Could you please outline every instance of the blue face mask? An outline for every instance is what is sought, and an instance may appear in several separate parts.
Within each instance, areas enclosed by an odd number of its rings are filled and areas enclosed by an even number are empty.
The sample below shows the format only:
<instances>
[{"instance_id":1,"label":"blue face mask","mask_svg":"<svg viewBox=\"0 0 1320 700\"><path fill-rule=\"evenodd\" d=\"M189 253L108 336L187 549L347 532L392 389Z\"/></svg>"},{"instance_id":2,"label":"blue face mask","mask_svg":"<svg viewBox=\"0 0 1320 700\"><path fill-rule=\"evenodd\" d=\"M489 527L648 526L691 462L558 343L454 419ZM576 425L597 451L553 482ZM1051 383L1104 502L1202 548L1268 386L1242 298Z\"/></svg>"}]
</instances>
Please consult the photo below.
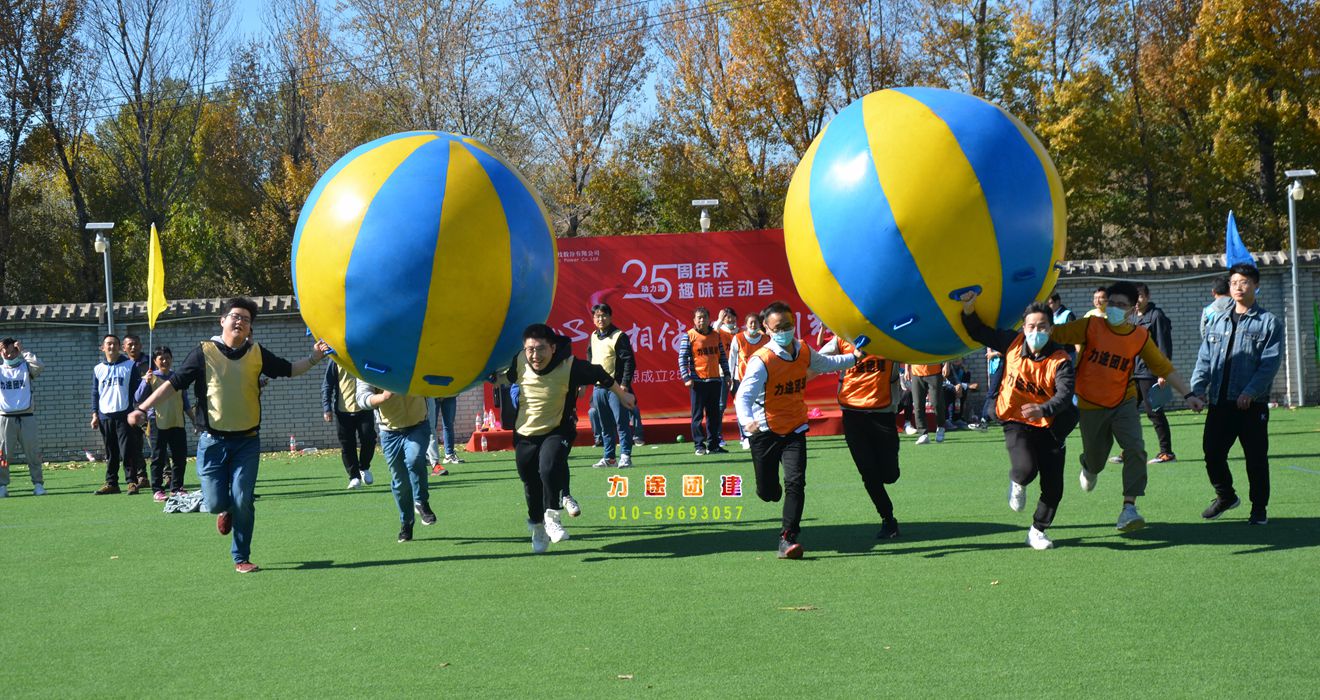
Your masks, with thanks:
<instances>
[{"instance_id":1,"label":"blue face mask","mask_svg":"<svg viewBox=\"0 0 1320 700\"><path fill-rule=\"evenodd\" d=\"M794 337L792 329L787 331L777 331L771 334L772 340L781 347L786 349L790 348Z\"/></svg>"},{"instance_id":2,"label":"blue face mask","mask_svg":"<svg viewBox=\"0 0 1320 700\"><path fill-rule=\"evenodd\" d=\"M1127 314L1124 310L1114 307L1106 307L1106 318L1111 325L1120 325L1127 319Z\"/></svg>"},{"instance_id":3,"label":"blue face mask","mask_svg":"<svg viewBox=\"0 0 1320 700\"><path fill-rule=\"evenodd\" d=\"M1041 331L1031 332L1025 334L1025 340L1027 345L1032 352L1038 352L1049 340L1049 333Z\"/></svg>"},{"instance_id":4,"label":"blue face mask","mask_svg":"<svg viewBox=\"0 0 1320 700\"><path fill-rule=\"evenodd\" d=\"M749 340L753 342L757 342L763 333L757 331L747 330L746 334Z\"/></svg>"}]
</instances>

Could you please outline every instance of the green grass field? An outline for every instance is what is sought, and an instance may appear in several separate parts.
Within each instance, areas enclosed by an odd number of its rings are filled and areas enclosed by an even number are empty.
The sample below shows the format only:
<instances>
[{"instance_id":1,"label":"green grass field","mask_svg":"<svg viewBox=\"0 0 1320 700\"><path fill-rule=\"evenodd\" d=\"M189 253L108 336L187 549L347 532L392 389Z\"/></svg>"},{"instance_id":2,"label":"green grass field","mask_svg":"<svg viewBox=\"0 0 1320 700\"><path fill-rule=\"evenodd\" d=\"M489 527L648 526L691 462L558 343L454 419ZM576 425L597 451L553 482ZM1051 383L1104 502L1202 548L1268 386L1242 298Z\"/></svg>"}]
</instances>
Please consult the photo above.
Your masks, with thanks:
<instances>
[{"instance_id":1,"label":"green grass field","mask_svg":"<svg viewBox=\"0 0 1320 700\"><path fill-rule=\"evenodd\" d=\"M1082 493L1070 465L1050 552L1035 552L1023 544L1037 492L1033 484L1026 512L1014 514L1006 505L1007 461L1000 432L956 432L942 445L917 446L904 437L901 480L891 489L904 537L877 544L877 521L840 436L811 439L802 562L775 559L780 506L756 500L747 453L695 458L686 444L638 447L627 500L606 498L608 472L589 468L599 451L580 448L573 456L573 488L585 514L566 523L574 537L541 556L531 555L519 482L509 453L472 455L449 476L430 479L438 525L418 528L415 542L396 544L397 516L379 455L376 486L349 493L336 454L292 458L275 452L263 458L253 556L263 572L237 576L210 514L165 515L149 495L92 497L102 465L62 465L47 471L48 497L32 498L25 468L14 469L10 498L0 501L0 565L5 583L0 688L5 696L423 696L586 697L613 696L1089 696L1314 697L1319 677L1312 646L1319 628L1320 409L1271 413L1272 497L1269 526L1248 527L1246 503L1216 523L1198 517L1212 495L1200 457L1201 417L1186 412L1172 416L1177 464L1152 465L1148 496L1139 503L1151 526L1130 536L1114 531L1122 495L1117 465L1103 474L1094 493ZM657 501L642 497L641 477L651 472L671 476L666 506L742 506L740 521L610 520L610 505L650 511ZM710 476L704 500L678 497L679 475ZM745 475L743 499L714 496L720 473ZM1246 478L1236 448L1232 465L1245 501ZM1071 438L1069 464L1081 445Z\"/></svg>"}]
</instances>

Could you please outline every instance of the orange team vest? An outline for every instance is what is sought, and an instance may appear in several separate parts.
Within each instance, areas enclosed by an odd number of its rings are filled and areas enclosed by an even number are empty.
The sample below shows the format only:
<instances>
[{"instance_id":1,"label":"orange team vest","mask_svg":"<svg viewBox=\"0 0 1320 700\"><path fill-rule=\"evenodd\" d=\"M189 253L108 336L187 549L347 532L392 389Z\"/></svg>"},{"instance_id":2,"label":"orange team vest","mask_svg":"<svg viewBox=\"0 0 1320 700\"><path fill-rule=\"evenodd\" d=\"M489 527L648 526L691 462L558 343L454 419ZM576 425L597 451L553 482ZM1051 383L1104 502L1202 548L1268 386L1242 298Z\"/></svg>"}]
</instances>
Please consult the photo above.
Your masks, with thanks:
<instances>
[{"instance_id":1,"label":"orange team vest","mask_svg":"<svg viewBox=\"0 0 1320 700\"><path fill-rule=\"evenodd\" d=\"M690 328L687 332L690 341L693 360L697 378L702 379L712 379L721 377L719 359L722 340L720 333L714 331L704 335Z\"/></svg>"},{"instance_id":2,"label":"orange team vest","mask_svg":"<svg viewBox=\"0 0 1320 700\"><path fill-rule=\"evenodd\" d=\"M865 355L858 359L856 364L840 373L838 391L838 400L841 406L852 409L867 410L885 409L892 403L891 385L893 364L887 359L873 355ZM841 354L851 354L855 349L852 344L839 337L838 347Z\"/></svg>"},{"instance_id":3,"label":"orange team vest","mask_svg":"<svg viewBox=\"0 0 1320 700\"><path fill-rule=\"evenodd\" d=\"M780 435L788 435L807 422L807 408L805 402L805 392L810 359L810 350L805 345L801 345L797 358L790 361L784 360L768 348L758 349L755 354L766 365L767 379L765 388L764 407L769 430Z\"/></svg>"},{"instance_id":4,"label":"orange team vest","mask_svg":"<svg viewBox=\"0 0 1320 700\"><path fill-rule=\"evenodd\" d=\"M933 364L909 364L910 373L914 376L922 377L938 375L942 373L942 363L937 363Z\"/></svg>"},{"instance_id":5,"label":"orange team vest","mask_svg":"<svg viewBox=\"0 0 1320 700\"><path fill-rule=\"evenodd\" d=\"M1020 333L1004 354L1004 376L996 403L996 412L1001 420L1019 422L1038 427L1050 427L1054 417L1044 417L1032 420L1026 419L1021 413L1023 405L1030 403L1041 404L1052 398L1055 392L1055 378L1060 366L1069 361L1067 353L1061 348L1039 361L1023 358L1021 350L1026 338Z\"/></svg>"},{"instance_id":6,"label":"orange team vest","mask_svg":"<svg viewBox=\"0 0 1320 700\"><path fill-rule=\"evenodd\" d=\"M743 331L738 334L739 340L739 354L736 359L737 365L737 376L740 377L744 376L746 366L747 362L753 354L768 342L769 338L769 334L762 332L758 341L754 343L748 339L746 331Z\"/></svg>"},{"instance_id":7,"label":"orange team vest","mask_svg":"<svg viewBox=\"0 0 1320 700\"><path fill-rule=\"evenodd\" d=\"M1102 408L1113 408L1122 403L1135 365L1134 361L1147 341L1149 333L1144 327L1136 326L1128 335L1121 335L1112 331L1104 318L1092 317L1087 322L1085 347L1077 359L1076 392L1079 397Z\"/></svg>"}]
</instances>

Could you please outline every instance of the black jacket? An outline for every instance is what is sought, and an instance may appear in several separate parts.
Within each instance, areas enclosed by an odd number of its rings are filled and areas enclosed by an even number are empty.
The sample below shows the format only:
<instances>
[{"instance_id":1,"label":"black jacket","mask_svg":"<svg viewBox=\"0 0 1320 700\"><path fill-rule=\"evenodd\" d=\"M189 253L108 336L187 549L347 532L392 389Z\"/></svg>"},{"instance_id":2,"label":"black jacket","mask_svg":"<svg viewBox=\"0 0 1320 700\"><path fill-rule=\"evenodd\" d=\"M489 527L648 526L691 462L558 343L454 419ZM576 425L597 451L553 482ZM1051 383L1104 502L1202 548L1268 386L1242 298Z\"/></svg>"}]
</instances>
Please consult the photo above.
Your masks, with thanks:
<instances>
[{"instance_id":1,"label":"black jacket","mask_svg":"<svg viewBox=\"0 0 1320 700\"><path fill-rule=\"evenodd\" d=\"M1156 306L1154 302L1150 302L1145 312L1137 317L1136 325L1147 329L1153 342L1166 358L1172 360L1172 326L1171 322L1161 309ZM1133 373L1133 378L1146 379L1154 379L1155 375L1138 355Z\"/></svg>"}]
</instances>

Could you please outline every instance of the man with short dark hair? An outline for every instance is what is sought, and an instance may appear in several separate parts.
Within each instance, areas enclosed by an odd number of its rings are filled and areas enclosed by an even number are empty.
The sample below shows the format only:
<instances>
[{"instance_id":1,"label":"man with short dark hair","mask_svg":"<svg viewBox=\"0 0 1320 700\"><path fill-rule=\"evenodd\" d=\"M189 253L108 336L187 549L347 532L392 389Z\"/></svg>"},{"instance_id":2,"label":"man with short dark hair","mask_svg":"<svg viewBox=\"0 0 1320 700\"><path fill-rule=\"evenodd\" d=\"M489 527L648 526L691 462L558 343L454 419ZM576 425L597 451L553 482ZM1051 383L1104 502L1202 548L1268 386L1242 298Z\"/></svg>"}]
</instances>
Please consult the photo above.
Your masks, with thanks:
<instances>
[{"instance_id":1,"label":"man with short dark hair","mask_svg":"<svg viewBox=\"0 0 1320 700\"><path fill-rule=\"evenodd\" d=\"M335 422L337 437L341 446L341 461L349 479L347 489L356 489L374 483L374 477L370 469L377 441L376 420L370 407L358 401L358 380L350 374L341 370L337 362L329 362L324 374L321 391L324 422Z\"/></svg>"},{"instance_id":2,"label":"man with short dark hair","mask_svg":"<svg viewBox=\"0 0 1320 700\"><path fill-rule=\"evenodd\" d=\"M0 340L0 429L0 498L7 497L10 480L9 462L18 455L20 447L26 458L34 496L45 495L41 448L33 406L32 380L41 374L45 366L33 353L23 350L21 342L11 337Z\"/></svg>"},{"instance_id":3,"label":"man with short dark hair","mask_svg":"<svg viewBox=\"0 0 1320 700\"><path fill-rule=\"evenodd\" d=\"M1149 463L1166 463L1175 461L1176 457L1172 450L1169 423L1162 406L1152 402L1152 388L1165 386L1165 380L1155 376L1143 360L1138 356L1133 376L1138 392L1138 398L1155 430L1160 451ZM1172 360L1172 323L1160 308L1151 300L1149 287L1145 283L1137 282L1137 325L1147 330L1156 346L1167 359Z\"/></svg>"},{"instance_id":4,"label":"man with short dark hair","mask_svg":"<svg viewBox=\"0 0 1320 700\"><path fill-rule=\"evenodd\" d=\"M1228 452L1234 441L1240 442L1244 454L1251 506L1249 525L1266 525L1270 489L1268 450L1269 394L1280 364L1283 338L1282 322L1255 302L1260 272L1249 264L1237 264L1230 269L1230 294L1235 306L1211 320L1199 352L1191 383L1193 392L1210 403L1202 436L1207 475L1217 495L1201 516L1207 520L1215 519L1240 504L1227 462Z\"/></svg>"},{"instance_id":5,"label":"man with short dark hair","mask_svg":"<svg viewBox=\"0 0 1320 700\"><path fill-rule=\"evenodd\" d=\"M1056 291L1051 293L1048 299L1048 305L1052 314L1052 325L1058 325L1076 320L1076 315L1062 302L1060 293Z\"/></svg>"},{"instance_id":6,"label":"man with short dark hair","mask_svg":"<svg viewBox=\"0 0 1320 700\"><path fill-rule=\"evenodd\" d=\"M694 308L693 325L681 338L678 352L680 377L690 390L692 435L696 455L728 452L719 443L722 431L722 415L720 397L724 389L724 378L729 375L727 351L721 335L710 325L709 311L703 306ZM703 416L706 428L702 427Z\"/></svg>"},{"instance_id":7,"label":"man with short dark hair","mask_svg":"<svg viewBox=\"0 0 1320 700\"><path fill-rule=\"evenodd\" d=\"M146 462L143 454L145 444L144 427L132 427L128 431L128 451L123 455L126 480L134 483L139 490L150 486L146 467ZM151 358L144 350L139 335L130 333L124 335L122 341L123 352L134 364L139 377L147 377L152 371ZM147 423L145 427L149 428L151 423ZM136 392L137 384L132 388Z\"/></svg>"},{"instance_id":8,"label":"man with short dark hair","mask_svg":"<svg viewBox=\"0 0 1320 700\"><path fill-rule=\"evenodd\" d=\"M634 355L629 336L613 324L612 309L608 303L597 303L591 309L593 323L597 329L590 335L587 356L588 362L599 366L615 380L625 391L630 393L635 367ZM631 455L633 444L630 412L623 410L616 393L598 386L593 389L591 404L601 428L602 458L592 466L600 468L632 467ZM618 458L616 463L616 441L618 445Z\"/></svg>"},{"instance_id":9,"label":"man with short dark hair","mask_svg":"<svg viewBox=\"0 0 1320 700\"><path fill-rule=\"evenodd\" d=\"M120 461L124 463L127 494L137 494L140 488L132 466L130 432L135 430L126 419L133 407L133 392L140 382L141 377L134 362L120 352L121 348L118 335L106 334L100 348L104 359L93 368L94 381L92 394L93 404L91 427L100 431L106 452L106 474L104 484L94 492L95 496L121 493L118 483Z\"/></svg>"},{"instance_id":10,"label":"man with short dark hair","mask_svg":"<svg viewBox=\"0 0 1320 700\"><path fill-rule=\"evenodd\" d=\"M1200 333L1204 342L1208 327L1218 315L1226 313L1234 307L1234 301L1230 295L1229 275L1221 275L1214 279L1211 286L1212 300L1203 310L1200 322Z\"/></svg>"}]
</instances>

